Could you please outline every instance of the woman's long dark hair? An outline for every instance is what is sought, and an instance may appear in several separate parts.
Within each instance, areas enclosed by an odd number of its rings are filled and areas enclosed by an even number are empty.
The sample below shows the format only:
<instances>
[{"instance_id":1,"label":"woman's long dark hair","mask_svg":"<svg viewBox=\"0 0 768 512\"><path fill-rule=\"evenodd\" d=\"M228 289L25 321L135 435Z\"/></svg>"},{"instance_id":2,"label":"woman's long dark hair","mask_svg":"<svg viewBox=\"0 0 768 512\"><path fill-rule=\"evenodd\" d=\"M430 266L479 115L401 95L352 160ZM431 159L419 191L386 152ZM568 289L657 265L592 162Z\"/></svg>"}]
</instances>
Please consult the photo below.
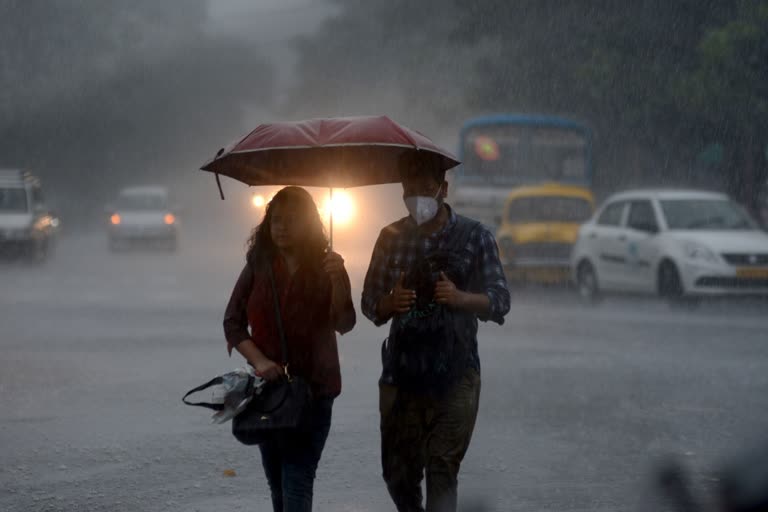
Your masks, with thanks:
<instances>
[{"instance_id":1,"label":"woman's long dark hair","mask_svg":"<svg viewBox=\"0 0 768 512\"><path fill-rule=\"evenodd\" d=\"M311 195L301 187L290 186L284 188L277 193L267 206L263 220L252 232L247 244L247 253L246 258L249 263L259 265L263 264L264 258L275 254L276 250L271 234L271 220L276 205L297 207L300 216L304 219L308 228L301 248L298 252L302 258L302 263L314 265L319 265L329 248L329 242L316 205Z\"/></svg>"}]
</instances>

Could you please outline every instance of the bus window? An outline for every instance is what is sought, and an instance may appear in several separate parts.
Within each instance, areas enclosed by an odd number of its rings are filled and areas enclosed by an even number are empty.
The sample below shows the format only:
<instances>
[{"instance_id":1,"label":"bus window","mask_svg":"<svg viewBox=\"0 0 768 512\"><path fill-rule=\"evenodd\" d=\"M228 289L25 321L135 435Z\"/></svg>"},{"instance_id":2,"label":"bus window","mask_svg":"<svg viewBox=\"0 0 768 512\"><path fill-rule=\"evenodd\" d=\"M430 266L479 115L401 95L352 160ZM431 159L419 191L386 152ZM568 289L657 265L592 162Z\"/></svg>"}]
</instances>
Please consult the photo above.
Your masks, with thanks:
<instances>
[{"instance_id":1,"label":"bus window","mask_svg":"<svg viewBox=\"0 0 768 512\"><path fill-rule=\"evenodd\" d=\"M567 181L588 185L588 139L586 135L576 130L557 127L536 127L512 124L499 124L472 128L466 132L462 145L463 165L456 175L457 184L492 186L514 186L522 184L550 181Z\"/></svg>"}]
</instances>

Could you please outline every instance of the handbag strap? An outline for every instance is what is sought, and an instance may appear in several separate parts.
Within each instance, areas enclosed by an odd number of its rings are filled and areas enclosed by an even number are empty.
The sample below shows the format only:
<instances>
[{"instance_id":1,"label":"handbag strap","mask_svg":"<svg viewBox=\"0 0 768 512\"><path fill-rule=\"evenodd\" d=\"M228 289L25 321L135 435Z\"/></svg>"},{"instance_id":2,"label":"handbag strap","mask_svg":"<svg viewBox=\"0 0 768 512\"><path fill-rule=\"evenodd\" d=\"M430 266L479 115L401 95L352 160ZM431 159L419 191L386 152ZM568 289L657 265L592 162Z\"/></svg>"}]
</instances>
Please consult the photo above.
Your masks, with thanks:
<instances>
[{"instance_id":1,"label":"handbag strap","mask_svg":"<svg viewBox=\"0 0 768 512\"><path fill-rule=\"evenodd\" d=\"M187 392L182 399L182 400L186 405L204 407L216 411L221 411L225 409L225 404L204 402L190 402L186 400L188 396L203 390L212 386L221 384L225 381L223 376L217 376L209 381ZM251 394L254 390L255 380L253 376L249 375L245 389L246 389L245 395Z\"/></svg>"},{"instance_id":2,"label":"handbag strap","mask_svg":"<svg viewBox=\"0 0 768 512\"><path fill-rule=\"evenodd\" d=\"M280 299L277 290L271 262L268 266L268 273L274 299L276 323L281 344L282 362L283 367L287 367L288 363L288 355L287 344L283 328L282 317L280 309Z\"/></svg>"},{"instance_id":3,"label":"handbag strap","mask_svg":"<svg viewBox=\"0 0 768 512\"><path fill-rule=\"evenodd\" d=\"M182 399L184 403L191 406L195 406L204 407L215 411L219 411L223 410L224 406L223 404L216 404L205 402L190 402L185 399L190 395L196 393L214 385L222 384L223 378L220 376L218 376L208 382L197 387L193 389L186 393Z\"/></svg>"}]
</instances>

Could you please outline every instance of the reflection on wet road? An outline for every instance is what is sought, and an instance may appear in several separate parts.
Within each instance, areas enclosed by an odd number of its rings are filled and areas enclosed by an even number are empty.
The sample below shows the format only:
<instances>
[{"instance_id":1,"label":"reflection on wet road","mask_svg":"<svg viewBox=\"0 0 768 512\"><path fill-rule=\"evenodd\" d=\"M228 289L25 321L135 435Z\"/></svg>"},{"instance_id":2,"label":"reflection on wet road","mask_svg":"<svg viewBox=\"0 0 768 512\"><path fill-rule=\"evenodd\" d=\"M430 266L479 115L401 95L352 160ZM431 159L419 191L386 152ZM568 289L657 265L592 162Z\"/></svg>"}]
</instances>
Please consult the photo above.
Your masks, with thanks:
<instances>
[{"instance_id":1,"label":"reflection on wet road","mask_svg":"<svg viewBox=\"0 0 768 512\"><path fill-rule=\"evenodd\" d=\"M182 405L180 398L187 389L241 363L227 357L220 326L223 308L242 261L242 240L183 239L178 255L140 252L110 255L101 236L63 239L56 257L43 267L5 263L0 269L0 509L10 511L45 510L150 510L261 510L268 506L267 491L257 452L237 445L225 426L210 425L206 413ZM719 458L760 438L768 417L768 307L756 302L706 304L693 313L670 311L657 301L611 300L597 308L582 307L568 292L515 289L513 308L504 327L482 326L480 343L484 377L481 413L473 443L462 470L460 486L464 501L484 503L488 510L618 510L643 500L649 468L659 457L673 453L696 470L697 481L706 487ZM345 391L336 403L334 424L316 483L316 510L377 511L392 510L380 476L376 382L383 329L375 329L360 314L358 328L340 340ZM338 247L349 264L357 299L370 248Z\"/></svg>"}]
</instances>

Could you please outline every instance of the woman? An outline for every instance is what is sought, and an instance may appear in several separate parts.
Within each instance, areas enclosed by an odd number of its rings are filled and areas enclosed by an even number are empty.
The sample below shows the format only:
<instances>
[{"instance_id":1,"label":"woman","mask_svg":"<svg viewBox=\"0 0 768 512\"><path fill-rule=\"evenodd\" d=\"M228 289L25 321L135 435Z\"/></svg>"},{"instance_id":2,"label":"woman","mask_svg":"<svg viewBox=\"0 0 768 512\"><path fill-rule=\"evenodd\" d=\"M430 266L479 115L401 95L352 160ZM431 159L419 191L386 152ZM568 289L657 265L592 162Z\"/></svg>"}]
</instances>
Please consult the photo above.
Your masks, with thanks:
<instances>
[{"instance_id":1,"label":"woman","mask_svg":"<svg viewBox=\"0 0 768 512\"><path fill-rule=\"evenodd\" d=\"M263 466L269 483L274 512L311 511L315 473L330 428L333 400L341 392L341 380L335 332L346 333L355 326L356 316L351 297L350 281L340 255L331 252L316 205L308 192L298 187L286 187L279 192L269 204L263 221L254 231L250 239L244 268L235 286L225 313L224 328L229 351L235 348L262 377L268 380L280 379L284 373L281 363L281 350L267 265L272 265L288 348L288 366L290 375L299 375L309 382L313 395L309 421L299 431L282 434L274 440L260 445Z\"/></svg>"}]
</instances>

